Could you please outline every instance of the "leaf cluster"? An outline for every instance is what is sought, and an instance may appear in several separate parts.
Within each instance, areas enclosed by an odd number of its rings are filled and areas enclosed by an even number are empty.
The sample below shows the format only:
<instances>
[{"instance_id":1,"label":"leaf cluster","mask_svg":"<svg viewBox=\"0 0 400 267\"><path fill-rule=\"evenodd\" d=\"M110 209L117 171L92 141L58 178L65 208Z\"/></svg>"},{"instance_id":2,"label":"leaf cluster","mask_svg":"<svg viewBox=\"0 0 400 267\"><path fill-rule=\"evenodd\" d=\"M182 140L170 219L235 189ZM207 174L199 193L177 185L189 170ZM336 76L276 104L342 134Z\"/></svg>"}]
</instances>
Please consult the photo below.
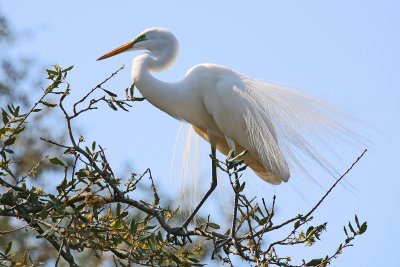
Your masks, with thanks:
<instances>
[{"instance_id":1,"label":"leaf cluster","mask_svg":"<svg viewBox=\"0 0 400 267\"><path fill-rule=\"evenodd\" d=\"M47 242L55 249L57 266L63 260L71 266L79 266L76 255L91 250L97 258L106 255L111 257L115 266L131 266L135 264L146 266L201 266L208 247L211 251L211 258L232 266L237 258L257 266L326 266L347 247L351 246L354 239L365 232L367 228L366 222L362 223L355 216L356 228L349 223L348 228L344 228L346 236L344 241L331 256L293 263L291 257L277 255L278 247L299 245L312 246L321 239L327 224L311 225L314 212L336 185L361 157L355 161L349 169L331 188L311 210L283 221L275 221L275 195L269 207L263 198L260 204L255 197L250 199L244 194L245 183L240 180L246 167L241 158L246 152L235 155L232 150L224 162L212 156L212 162L230 178L234 197L234 202L230 227L224 229L208 215L207 220L190 228L186 224L177 228L177 210L163 206L150 170L145 170L142 174L132 173L127 177L116 176L108 160L106 150L95 141L88 141L85 137L77 135L73 127L73 121L78 120L84 113L96 110L103 106L116 110L129 111L133 103L144 100L134 96L134 84L125 90L125 98L121 98L111 90L105 88L106 83L120 71L122 67L90 90L76 102L67 106L65 101L73 89L66 79L73 67L63 69L57 65L47 71L50 84L44 89L41 97L27 111L22 112L20 107L10 104L2 110L2 123L0 129L0 216L18 218L23 226L0 233L4 235L23 230L34 232L36 238ZM35 114L42 112L44 107L61 111L65 119L65 133L68 138L64 143L43 136L41 140L63 150L61 154L48 156L33 166L31 170L21 176L13 172L11 156L14 152L13 147L20 134L29 126L28 119ZM51 179L56 185L54 191L31 185L29 181L43 161L53 165L61 171ZM28 254L19 259L13 251L12 240L0 254L0 263L11 266L22 265L36 265L42 263ZM139 184L146 184L151 193L151 200L138 199ZM283 237L277 240L266 241L270 232L279 232Z\"/></svg>"}]
</instances>

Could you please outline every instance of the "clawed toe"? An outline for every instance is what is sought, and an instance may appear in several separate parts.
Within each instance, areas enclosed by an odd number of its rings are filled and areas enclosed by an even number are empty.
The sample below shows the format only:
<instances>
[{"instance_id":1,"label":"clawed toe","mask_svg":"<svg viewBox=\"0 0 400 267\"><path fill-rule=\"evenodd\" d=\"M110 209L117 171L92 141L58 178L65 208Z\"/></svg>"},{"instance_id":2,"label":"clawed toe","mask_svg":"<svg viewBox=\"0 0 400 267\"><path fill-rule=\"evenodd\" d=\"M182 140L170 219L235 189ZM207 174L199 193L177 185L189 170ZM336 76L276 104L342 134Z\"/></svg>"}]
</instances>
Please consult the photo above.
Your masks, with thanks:
<instances>
[{"instance_id":1,"label":"clawed toe","mask_svg":"<svg viewBox=\"0 0 400 267\"><path fill-rule=\"evenodd\" d=\"M186 241L193 242L187 234L188 232L186 227L179 226L181 227L176 227L172 229L171 233L168 233L167 238L168 241L171 242L175 243L177 245L182 246L186 244L188 242Z\"/></svg>"}]
</instances>

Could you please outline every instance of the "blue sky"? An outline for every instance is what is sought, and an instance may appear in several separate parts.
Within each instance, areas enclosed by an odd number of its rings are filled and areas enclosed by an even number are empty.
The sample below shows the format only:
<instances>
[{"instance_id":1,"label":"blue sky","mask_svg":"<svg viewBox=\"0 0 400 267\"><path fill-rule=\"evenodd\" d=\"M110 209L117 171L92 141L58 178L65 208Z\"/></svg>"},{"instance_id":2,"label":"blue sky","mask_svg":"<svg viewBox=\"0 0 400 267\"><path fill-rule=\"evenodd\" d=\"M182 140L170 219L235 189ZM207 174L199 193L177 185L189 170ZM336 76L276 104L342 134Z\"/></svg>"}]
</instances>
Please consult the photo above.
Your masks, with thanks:
<instances>
[{"instance_id":1,"label":"blue sky","mask_svg":"<svg viewBox=\"0 0 400 267\"><path fill-rule=\"evenodd\" d=\"M0 7L24 38L12 52L33 56L44 66L57 63L63 66L76 65L69 79L77 96L90 88L124 63L127 67L110 85L110 89L121 92L130 84L130 64L136 53L126 54L100 62L94 61L101 55L131 39L148 27L159 26L169 29L177 36L181 48L178 60L173 68L157 75L161 80L178 81L192 65L208 62L222 64L259 79L296 87L319 95L364 121L370 128L359 130L373 142L373 148L347 178L358 191L355 195L340 187L329 197L316 215L316 221L329 221L328 230L321 245L315 248L297 251L293 254L309 257L332 251L342 238L342 226L356 214L369 222L368 232L334 262L333 266L393 266L392 260L398 252L400 187L397 169L400 147L399 105L400 35L399 3L395 1L257 1L238 3L231 1L203 1L195 3L172 1L113 1L111 5L100 1L68 1L55 5L53 1L2 1ZM169 179L170 161L179 123L143 101L136 105L130 113L106 111L96 112L86 117L84 133L108 148L109 157L122 172L127 161L139 172L151 167L156 180L165 191L175 192L177 181L171 183ZM312 183L306 180L294 181L294 185L300 193L296 193L290 185L273 187L261 182L249 172L248 176L255 181L253 187L268 199L272 193L277 192L282 219L311 207L301 198L307 198L311 203L324 193L321 189L312 189ZM343 158L343 171L362 150L353 148L335 147ZM203 174L208 172L207 146L203 145ZM24 34L28 28L35 34ZM326 187L333 180L326 178Z\"/></svg>"}]
</instances>

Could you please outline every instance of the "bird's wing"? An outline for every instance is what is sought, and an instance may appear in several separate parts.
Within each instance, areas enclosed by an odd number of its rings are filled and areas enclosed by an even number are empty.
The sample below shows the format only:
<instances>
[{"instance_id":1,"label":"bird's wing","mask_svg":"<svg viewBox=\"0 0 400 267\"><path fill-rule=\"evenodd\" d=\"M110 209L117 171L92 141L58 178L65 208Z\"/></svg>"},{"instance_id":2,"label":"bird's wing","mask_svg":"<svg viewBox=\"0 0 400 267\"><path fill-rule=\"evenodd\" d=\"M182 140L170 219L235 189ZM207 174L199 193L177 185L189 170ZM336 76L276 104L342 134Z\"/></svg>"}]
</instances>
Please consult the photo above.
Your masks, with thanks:
<instances>
[{"instance_id":1,"label":"bird's wing","mask_svg":"<svg viewBox=\"0 0 400 267\"><path fill-rule=\"evenodd\" d=\"M280 181L287 181L290 175L287 161L303 169L304 156L309 158L333 174L336 170L329 161L325 159L313 145L315 140L325 143L325 138L329 135L337 137L338 133L343 138L349 136L350 131L338 121L339 112L329 106L321 100L306 95L298 91L281 86L256 80L236 73L234 78L222 80L216 88L219 107L210 112L221 130L226 136L245 148L256 154L268 172L276 174Z\"/></svg>"}]
</instances>

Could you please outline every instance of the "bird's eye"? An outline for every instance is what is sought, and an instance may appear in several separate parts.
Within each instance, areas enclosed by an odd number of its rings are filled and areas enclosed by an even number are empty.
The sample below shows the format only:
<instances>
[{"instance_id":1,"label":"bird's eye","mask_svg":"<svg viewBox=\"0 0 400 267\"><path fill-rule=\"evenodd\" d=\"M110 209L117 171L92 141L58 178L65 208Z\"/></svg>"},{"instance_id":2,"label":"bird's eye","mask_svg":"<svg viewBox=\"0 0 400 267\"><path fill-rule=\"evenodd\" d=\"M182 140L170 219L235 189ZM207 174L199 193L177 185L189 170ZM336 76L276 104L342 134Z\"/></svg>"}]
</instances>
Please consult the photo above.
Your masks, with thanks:
<instances>
[{"instance_id":1,"label":"bird's eye","mask_svg":"<svg viewBox=\"0 0 400 267\"><path fill-rule=\"evenodd\" d=\"M146 37L145 34L143 34L139 36L139 38L144 39Z\"/></svg>"}]
</instances>

